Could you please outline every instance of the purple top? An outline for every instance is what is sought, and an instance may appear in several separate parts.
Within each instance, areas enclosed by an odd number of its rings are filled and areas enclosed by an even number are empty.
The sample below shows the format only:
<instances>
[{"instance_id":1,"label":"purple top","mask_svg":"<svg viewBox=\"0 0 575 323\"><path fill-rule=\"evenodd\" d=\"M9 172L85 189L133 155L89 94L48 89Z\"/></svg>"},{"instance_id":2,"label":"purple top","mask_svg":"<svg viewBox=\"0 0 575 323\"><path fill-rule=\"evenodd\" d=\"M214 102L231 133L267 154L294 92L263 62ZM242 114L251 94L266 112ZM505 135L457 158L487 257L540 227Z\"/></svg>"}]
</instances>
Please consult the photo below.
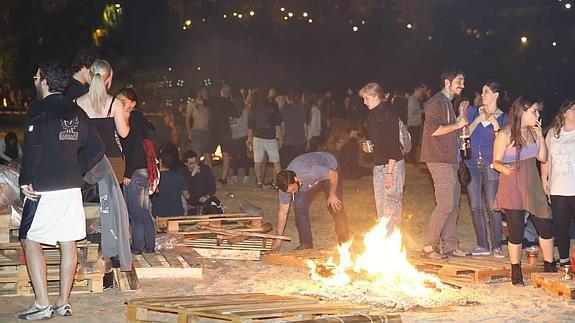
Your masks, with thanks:
<instances>
[{"instance_id":1,"label":"purple top","mask_svg":"<svg viewBox=\"0 0 575 323\"><path fill-rule=\"evenodd\" d=\"M537 143L530 143L525 146L521 149L519 157L519 161L525 160L527 159L536 157L538 152L538 147ZM512 163L517 161L516 153L517 153L516 147L512 146L506 149L504 155L502 162L505 163Z\"/></svg>"}]
</instances>

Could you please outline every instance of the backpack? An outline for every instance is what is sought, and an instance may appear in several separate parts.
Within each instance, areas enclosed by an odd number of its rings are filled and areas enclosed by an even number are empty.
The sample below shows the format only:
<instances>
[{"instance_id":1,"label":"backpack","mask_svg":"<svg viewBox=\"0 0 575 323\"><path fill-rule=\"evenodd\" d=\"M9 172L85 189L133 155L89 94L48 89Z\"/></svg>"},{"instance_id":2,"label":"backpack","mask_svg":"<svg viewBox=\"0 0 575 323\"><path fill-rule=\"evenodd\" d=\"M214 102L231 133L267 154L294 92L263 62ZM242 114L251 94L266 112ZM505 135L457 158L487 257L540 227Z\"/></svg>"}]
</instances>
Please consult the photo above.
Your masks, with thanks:
<instances>
[{"instance_id":1,"label":"backpack","mask_svg":"<svg viewBox=\"0 0 575 323\"><path fill-rule=\"evenodd\" d=\"M405 155L409 154L412 148L411 137L407 127L400 118L398 118L399 124L399 139L402 153Z\"/></svg>"},{"instance_id":2,"label":"backpack","mask_svg":"<svg viewBox=\"0 0 575 323\"><path fill-rule=\"evenodd\" d=\"M160 173L158 165L159 163L156 156L156 152L153 143L150 139L145 139L143 142L144 149L146 154L146 162L148 171L149 189L148 195L151 195L158 191L159 191L158 187L160 179Z\"/></svg>"}]
</instances>

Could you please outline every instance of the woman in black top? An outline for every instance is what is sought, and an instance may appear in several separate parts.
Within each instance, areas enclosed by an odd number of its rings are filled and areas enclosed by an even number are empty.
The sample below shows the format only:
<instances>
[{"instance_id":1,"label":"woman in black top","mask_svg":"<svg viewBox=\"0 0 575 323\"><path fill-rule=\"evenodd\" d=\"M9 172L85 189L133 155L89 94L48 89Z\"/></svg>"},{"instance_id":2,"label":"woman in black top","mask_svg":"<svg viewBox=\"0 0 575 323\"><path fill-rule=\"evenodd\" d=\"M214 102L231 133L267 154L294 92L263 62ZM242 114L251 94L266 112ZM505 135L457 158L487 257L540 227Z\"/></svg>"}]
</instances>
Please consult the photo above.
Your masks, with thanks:
<instances>
[{"instance_id":1,"label":"woman in black top","mask_svg":"<svg viewBox=\"0 0 575 323\"><path fill-rule=\"evenodd\" d=\"M127 137L122 139L121 141L125 158L125 171L123 175L123 187L124 197L130 218L132 242L132 253L136 254L140 254L144 251L149 252L154 252L155 248L155 231L154 222L151 215L151 209L149 195L149 183L146 156L144 149L144 140L149 139L149 133L150 127L148 122L141 111L137 109L137 96L135 91L131 88L122 88L116 96L116 100L121 102L129 121L130 131Z\"/></svg>"}]
</instances>

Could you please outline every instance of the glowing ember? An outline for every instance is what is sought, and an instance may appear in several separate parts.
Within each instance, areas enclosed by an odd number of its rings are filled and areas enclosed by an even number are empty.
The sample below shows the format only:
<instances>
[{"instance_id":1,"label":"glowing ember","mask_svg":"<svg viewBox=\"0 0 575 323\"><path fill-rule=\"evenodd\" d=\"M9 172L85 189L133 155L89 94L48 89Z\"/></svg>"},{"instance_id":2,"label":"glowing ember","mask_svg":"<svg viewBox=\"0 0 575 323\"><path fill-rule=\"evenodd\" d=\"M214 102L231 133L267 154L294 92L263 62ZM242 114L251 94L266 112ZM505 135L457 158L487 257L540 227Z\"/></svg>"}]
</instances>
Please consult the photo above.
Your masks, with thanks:
<instances>
[{"instance_id":1,"label":"glowing ember","mask_svg":"<svg viewBox=\"0 0 575 323\"><path fill-rule=\"evenodd\" d=\"M312 279L321 283L326 286L341 286L368 281L372 287L377 289L394 290L408 296L428 296L436 290L445 287L435 276L417 271L415 267L408 262L400 231L396 229L388 235L387 220L383 219L370 231L366 234L364 240L366 251L353 260L350 251L351 241L338 247L339 257L339 263L335 263L331 256L325 264L318 264L310 260L306 261L311 271Z\"/></svg>"}]
</instances>

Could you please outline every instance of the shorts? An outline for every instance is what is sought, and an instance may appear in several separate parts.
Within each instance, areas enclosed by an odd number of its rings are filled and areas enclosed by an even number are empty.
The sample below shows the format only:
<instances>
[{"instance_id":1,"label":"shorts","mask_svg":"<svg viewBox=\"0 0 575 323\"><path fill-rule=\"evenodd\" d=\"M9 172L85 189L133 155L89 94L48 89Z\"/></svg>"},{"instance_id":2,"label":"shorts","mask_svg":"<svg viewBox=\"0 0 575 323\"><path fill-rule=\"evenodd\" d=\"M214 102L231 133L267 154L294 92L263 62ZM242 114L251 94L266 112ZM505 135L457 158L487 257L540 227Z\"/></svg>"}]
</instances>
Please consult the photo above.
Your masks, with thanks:
<instances>
[{"instance_id":1,"label":"shorts","mask_svg":"<svg viewBox=\"0 0 575 323\"><path fill-rule=\"evenodd\" d=\"M81 188L66 189L41 193L37 201L33 201L29 199L25 200L20 229L19 234L19 239L27 239L44 244L51 245L55 245L59 242L64 241L75 241L84 239L86 236L86 223L84 210L82 202Z\"/></svg>"},{"instance_id":2,"label":"shorts","mask_svg":"<svg viewBox=\"0 0 575 323\"><path fill-rule=\"evenodd\" d=\"M231 136L231 134L227 135L216 134L212 134L211 137L210 153L214 153L218 145L220 145L222 153L228 153L232 151L233 149L233 140Z\"/></svg>"},{"instance_id":3,"label":"shorts","mask_svg":"<svg viewBox=\"0 0 575 323\"><path fill-rule=\"evenodd\" d=\"M253 142L254 162L259 163L263 162L264 158L264 154L267 152L269 158L269 162L276 163L280 161L278 146L278 143L276 139L266 139L254 137Z\"/></svg>"}]
</instances>

